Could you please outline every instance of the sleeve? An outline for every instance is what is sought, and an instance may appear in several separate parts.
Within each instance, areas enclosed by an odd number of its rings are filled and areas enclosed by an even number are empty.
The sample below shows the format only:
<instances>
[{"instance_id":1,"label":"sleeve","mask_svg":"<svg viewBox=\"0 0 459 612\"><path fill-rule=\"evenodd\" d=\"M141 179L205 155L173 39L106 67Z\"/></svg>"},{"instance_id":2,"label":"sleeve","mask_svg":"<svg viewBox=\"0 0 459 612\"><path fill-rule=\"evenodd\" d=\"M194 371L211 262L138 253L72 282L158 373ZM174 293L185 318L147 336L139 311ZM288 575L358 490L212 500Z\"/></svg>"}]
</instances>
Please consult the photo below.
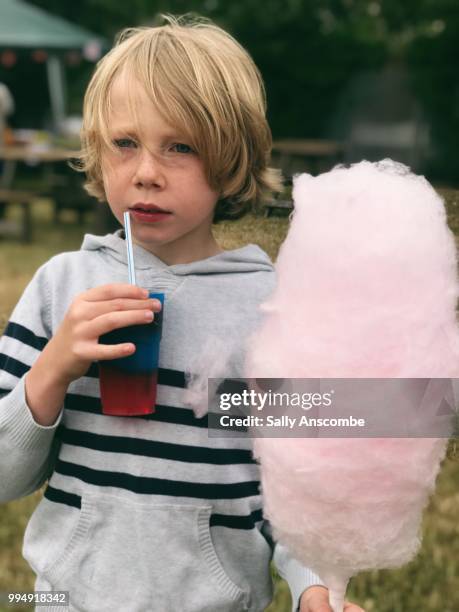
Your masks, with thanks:
<instances>
[{"instance_id":1,"label":"sleeve","mask_svg":"<svg viewBox=\"0 0 459 612\"><path fill-rule=\"evenodd\" d=\"M57 443L54 435L62 417L62 408L55 423L50 426L42 426L35 421L26 401L25 394L24 378L51 336L47 295L46 268L42 266L27 287L15 308L0 340L0 504L29 494L38 489L49 476Z\"/></svg>"},{"instance_id":2,"label":"sleeve","mask_svg":"<svg viewBox=\"0 0 459 612\"><path fill-rule=\"evenodd\" d=\"M318 576L309 569L300 564L297 560L292 557L288 551L283 545L276 543L273 556L273 560L280 575L288 584L291 592L292 602L292 612L297 612L299 609L299 603L302 593L309 587L315 585L325 586Z\"/></svg>"}]
</instances>

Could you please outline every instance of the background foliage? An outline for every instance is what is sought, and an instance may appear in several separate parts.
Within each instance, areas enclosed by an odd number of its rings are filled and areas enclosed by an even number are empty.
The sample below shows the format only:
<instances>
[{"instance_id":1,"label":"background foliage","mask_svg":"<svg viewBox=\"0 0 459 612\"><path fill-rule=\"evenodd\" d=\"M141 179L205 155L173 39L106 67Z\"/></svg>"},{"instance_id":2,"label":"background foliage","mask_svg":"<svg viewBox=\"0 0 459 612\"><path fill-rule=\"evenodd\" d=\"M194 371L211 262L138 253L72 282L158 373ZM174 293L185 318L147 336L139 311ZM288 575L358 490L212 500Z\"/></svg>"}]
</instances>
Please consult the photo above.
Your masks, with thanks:
<instances>
[{"instance_id":1,"label":"background foliage","mask_svg":"<svg viewBox=\"0 0 459 612\"><path fill-rule=\"evenodd\" d=\"M407 66L414 91L431 126L434 142L432 159L424 170L432 180L445 180L454 185L459 179L459 162L456 153L459 143L459 72L456 67L455 55L459 33L459 3L455 0L327 0L165 0L80 0L76 2L63 2L59 0L29 0L29 2L81 25L107 38L110 44L118 31L127 26L152 23L159 12L181 14L192 11L211 18L234 34L250 52L263 73L267 85L270 123L275 137L326 137L335 115L339 98L352 77L365 70L378 70L389 62L397 61ZM36 123L48 104L47 93L43 88L44 66L25 66L15 71L0 69L0 80L12 81L20 103L15 123ZM77 114L81 112L82 95L94 65L84 61L80 66L68 67L69 111ZM28 92L32 87L34 91L34 105L30 106Z\"/></svg>"}]
</instances>

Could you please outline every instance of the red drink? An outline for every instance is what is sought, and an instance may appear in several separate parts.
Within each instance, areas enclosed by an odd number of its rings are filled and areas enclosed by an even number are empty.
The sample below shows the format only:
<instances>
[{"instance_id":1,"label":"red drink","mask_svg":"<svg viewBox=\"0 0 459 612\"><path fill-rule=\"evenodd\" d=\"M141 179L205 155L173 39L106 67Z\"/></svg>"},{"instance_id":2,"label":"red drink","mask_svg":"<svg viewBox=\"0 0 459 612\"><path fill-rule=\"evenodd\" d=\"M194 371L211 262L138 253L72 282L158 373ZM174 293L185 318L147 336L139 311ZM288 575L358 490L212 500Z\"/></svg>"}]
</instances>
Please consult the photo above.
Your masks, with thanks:
<instances>
[{"instance_id":1,"label":"red drink","mask_svg":"<svg viewBox=\"0 0 459 612\"><path fill-rule=\"evenodd\" d=\"M99 375L102 410L104 414L116 416L131 416L152 414L155 410L158 370L159 350L162 327L162 319L164 303L164 294L150 292L149 297L159 299L162 305L161 311L156 313L152 323L125 327L113 331L100 337L100 344L119 344L132 341L136 347L135 353L128 357L99 362Z\"/></svg>"},{"instance_id":2,"label":"red drink","mask_svg":"<svg viewBox=\"0 0 459 612\"><path fill-rule=\"evenodd\" d=\"M152 414L155 410L157 383L157 371L141 373L129 372L120 373L119 369L115 367L110 367L109 363L104 363L103 367L99 369L100 375L100 387L103 413L118 416L139 415Z\"/></svg>"}]
</instances>

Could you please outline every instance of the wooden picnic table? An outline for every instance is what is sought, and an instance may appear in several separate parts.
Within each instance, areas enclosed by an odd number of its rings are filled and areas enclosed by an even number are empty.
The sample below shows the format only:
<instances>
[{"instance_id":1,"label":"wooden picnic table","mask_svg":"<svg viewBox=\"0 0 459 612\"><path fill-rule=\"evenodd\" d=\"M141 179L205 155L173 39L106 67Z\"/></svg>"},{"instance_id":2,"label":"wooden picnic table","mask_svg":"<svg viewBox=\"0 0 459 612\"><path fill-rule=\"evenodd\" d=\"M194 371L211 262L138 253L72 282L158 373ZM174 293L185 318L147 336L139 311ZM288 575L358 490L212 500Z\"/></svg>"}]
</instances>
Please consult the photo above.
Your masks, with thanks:
<instances>
[{"instance_id":1,"label":"wooden picnic table","mask_svg":"<svg viewBox=\"0 0 459 612\"><path fill-rule=\"evenodd\" d=\"M21 207L21 215L19 223L0 218L0 236L14 236L19 237L25 243L32 241L32 221L31 208L38 195L29 191L0 189L0 204L5 205L12 205Z\"/></svg>"},{"instance_id":2,"label":"wooden picnic table","mask_svg":"<svg viewBox=\"0 0 459 612\"><path fill-rule=\"evenodd\" d=\"M64 162L72 158L75 158L78 152L74 150L67 149L63 147L27 145L10 145L8 146L0 147L0 160L4 162L4 167L1 176L0 183L0 187L8 189L14 188L14 184L16 169L18 163L35 164L45 164L48 173L52 172L52 164L59 162Z\"/></svg>"},{"instance_id":3,"label":"wooden picnic table","mask_svg":"<svg viewBox=\"0 0 459 612\"><path fill-rule=\"evenodd\" d=\"M27 146L9 145L0 149L0 159L7 161L11 161L36 162L41 163L63 161L74 158L78 155L78 151L67 149L63 147L56 147L52 146L48 147L36 146Z\"/></svg>"},{"instance_id":4,"label":"wooden picnic table","mask_svg":"<svg viewBox=\"0 0 459 612\"><path fill-rule=\"evenodd\" d=\"M318 173L328 170L337 163L341 162L344 151L344 145L337 141L313 139L285 139L273 141L273 151L274 155L277 159L278 165L282 170L286 178L290 178L293 173L299 171L314 173Z\"/></svg>"},{"instance_id":5,"label":"wooden picnic table","mask_svg":"<svg viewBox=\"0 0 459 612\"><path fill-rule=\"evenodd\" d=\"M62 147L27 145L9 145L0 148L0 159L3 163L3 169L0 178L0 188L13 189L15 180L17 163L25 163L31 165L45 164L46 170L48 174L52 172L52 164L59 162L65 162L71 158L75 158L79 152Z\"/></svg>"},{"instance_id":6,"label":"wooden picnic table","mask_svg":"<svg viewBox=\"0 0 459 612\"><path fill-rule=\"evenodd\" d=\"M77 211L80 219L89 207L85 199L85 195L81 187L81 178L73 171L66 176L61 173L66 170L64 163L78 155L78 151L55 146L19 145L11 145L0 148L0 159L3 163L3 171L0 178L0 211L4 211L6 206L20 206L22 210L19 222L14 230L13 223L0 218L0 235L17 235L25 241L30 241L32 236L31 208L38 197L49 197L53 199L56 219L63 208L71 208ZM32 165L43 165L43 189L25 191L16 187L15 182L17 165L21 163ZM60 174L56 173L55 165L64 165Z\"/></svg>"}]
</instances>

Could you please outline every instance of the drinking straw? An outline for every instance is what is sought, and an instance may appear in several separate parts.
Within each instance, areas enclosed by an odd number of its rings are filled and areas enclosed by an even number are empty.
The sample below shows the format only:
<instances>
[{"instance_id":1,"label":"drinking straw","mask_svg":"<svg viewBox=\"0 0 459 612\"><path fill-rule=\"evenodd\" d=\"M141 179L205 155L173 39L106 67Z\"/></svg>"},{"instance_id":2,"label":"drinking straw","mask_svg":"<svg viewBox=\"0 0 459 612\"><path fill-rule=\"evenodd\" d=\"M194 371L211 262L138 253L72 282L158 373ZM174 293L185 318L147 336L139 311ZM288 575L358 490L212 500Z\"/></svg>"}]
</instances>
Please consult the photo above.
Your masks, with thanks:
<instances>
[{"instance_id":1,"label":"drinking straw","mask_svg":"<svg viewBox=\"0 0 459 612\"><path fill-rule=\"evenodd\" d=\"M128 270L129 282L134 285L136 285L136 281L134 260L132 242L131 229L130 220L130 216L129 212L124 212L125 235L127 248Z\"/></svg>"}]
</instances>

